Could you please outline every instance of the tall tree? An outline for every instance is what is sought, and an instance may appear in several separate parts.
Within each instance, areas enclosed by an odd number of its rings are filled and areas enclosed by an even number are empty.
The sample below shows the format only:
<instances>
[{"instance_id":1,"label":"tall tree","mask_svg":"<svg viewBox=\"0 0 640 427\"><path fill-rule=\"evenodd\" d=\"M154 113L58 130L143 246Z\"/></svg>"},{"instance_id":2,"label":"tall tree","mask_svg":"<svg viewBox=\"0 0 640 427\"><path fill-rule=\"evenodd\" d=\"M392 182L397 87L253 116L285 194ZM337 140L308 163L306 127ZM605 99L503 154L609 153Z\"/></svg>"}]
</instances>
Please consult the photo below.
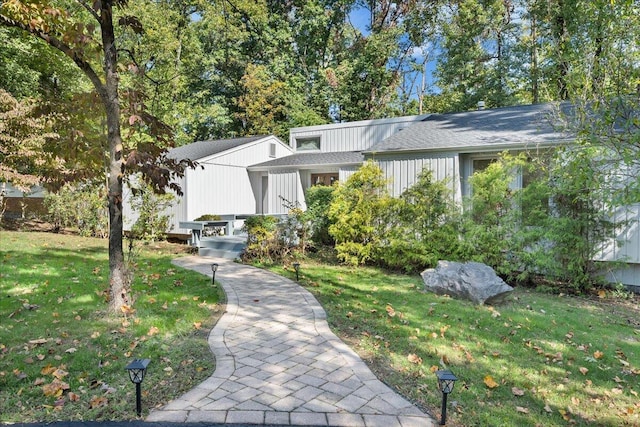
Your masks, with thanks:
<instances>
[{"instance_id":1,"label":"tall tree","mask_svg":"<svg viewBox=\"0 0 640 427\"><path fill-rule=\"evenodd\" d=\"M45 42L51 47L61 52L77 66L91 83L104 109L107 145L109 154L107 174L109 218L109 265L110 269L109 308L112 313L119 313L132 303L130 293L130 278L125 265L122 242L123 234L122 202L123 192L123 178L128 171L140 170L145 173L145 177L153 182L156 190L161 191L168 185L173 172L181 173L180 167L170 160L167 164L170 168L156 167L164 160L162 152L149 143L139 145L129 153L125 152L121 129L121 109L119 87L120 80L117 43L114 22L114 9L126 6L122 0L103 0L92 5L82 0L71 2L9 0L0 4L0 25L21 30ZM138 111L136 115L130 116L128 122L132 125L143 125L152 132L166 131L158 121L144 111ZM139 19L123 14L119 19L120 24L141 32Z\"/></svg>"}]
</instances>

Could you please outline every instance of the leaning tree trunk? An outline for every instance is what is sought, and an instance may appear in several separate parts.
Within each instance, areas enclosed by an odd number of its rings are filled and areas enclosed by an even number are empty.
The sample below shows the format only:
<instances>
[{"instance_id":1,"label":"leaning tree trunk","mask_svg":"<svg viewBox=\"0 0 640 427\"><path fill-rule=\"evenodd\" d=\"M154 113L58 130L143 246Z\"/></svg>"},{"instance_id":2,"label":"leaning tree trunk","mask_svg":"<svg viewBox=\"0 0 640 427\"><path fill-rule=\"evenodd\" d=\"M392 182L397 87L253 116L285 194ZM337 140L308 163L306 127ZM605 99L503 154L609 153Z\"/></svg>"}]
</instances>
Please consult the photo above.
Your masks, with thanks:
<instances>
[{"instance_id":1,"label":"leaning tree trunk","mask_svg":"<svg viewBox=\"0 0 640 427\"><path fill-rule=\"evenodd\" d=\"M123 184L122 183L124 171L123 150L120 126L120 109L118 93L117 53L115 43L112 10L112 0L103 0L101 7L101 18L102 42L104 53L105 82L104 101L107 119L107 139L109 147L110 159L108 183L109 229L109 265L110 269L109 308L110 313L122 313L122 309L131 304L130 295L130 282L124 261L123 244L123 228L122 205Z\"/></svg>"}]
</instances>

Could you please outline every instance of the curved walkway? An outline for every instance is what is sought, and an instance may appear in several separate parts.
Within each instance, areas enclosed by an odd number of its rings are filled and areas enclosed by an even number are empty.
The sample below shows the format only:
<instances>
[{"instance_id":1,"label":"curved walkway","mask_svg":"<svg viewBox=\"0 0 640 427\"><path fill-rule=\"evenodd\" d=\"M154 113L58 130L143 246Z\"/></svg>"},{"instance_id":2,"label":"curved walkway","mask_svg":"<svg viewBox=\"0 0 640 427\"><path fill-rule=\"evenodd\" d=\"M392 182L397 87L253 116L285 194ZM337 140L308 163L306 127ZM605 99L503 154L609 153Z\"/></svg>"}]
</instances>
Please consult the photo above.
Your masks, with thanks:
<instances>
[{"instance_id":1,"label":"curved walkway","mask_svg":"<svg viewBox=\"0 0 640 427\"><path fill-rule=\"evenodd\" d=\"M433 419L378 380L361 359L329 330L324 310L310 293L293 281L269 272L223 259L194 257L176 259L175 264L211 276L211 262L219 263L216 279L222 286L227 296L227 310L212 330L208 341L216 360L216 367L212 376L186 394L149 414L147 421L280 425L335 426L428 427L436 425Z\"/></svg>"}]
</instances>

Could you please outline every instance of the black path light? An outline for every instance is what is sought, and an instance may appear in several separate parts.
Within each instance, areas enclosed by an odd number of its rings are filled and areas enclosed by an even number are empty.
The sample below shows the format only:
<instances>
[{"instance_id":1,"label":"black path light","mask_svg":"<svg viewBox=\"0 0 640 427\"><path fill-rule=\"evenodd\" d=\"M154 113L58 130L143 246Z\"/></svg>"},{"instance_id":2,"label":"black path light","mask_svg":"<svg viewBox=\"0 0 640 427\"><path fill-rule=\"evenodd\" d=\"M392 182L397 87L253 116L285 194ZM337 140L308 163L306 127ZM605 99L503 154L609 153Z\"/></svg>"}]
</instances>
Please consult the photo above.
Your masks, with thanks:
<instances>
[{"instance_id":1,"label":"black path light","mask_svg":"<svg viewBox=\"0 0 640 427\"><path fill-rule=\"evenodd\" d=\"M296 281L299 281L299 275L300 263L296 262L294 262L293 265L294 268L296 273Z\"/></svg>"},{"instance_id":2,"label":"black path light","mask_svg":"<svg viewBox=\"0 0 640 427\"><path fill-rule=\"evenodd\" d=\"M212 275L212 285L216 284L215 283L215 275L217 270L219 266L217 263L213 263L212 265L211 263Z\"/></svg>"},{"instance_id":3,"label":"black path light","mask_svg":"<svg viewBox=\"0 0 640 427\"><path fill-rule=\"evenodd\" d=\"M128 372L130 379L136 386L136 405L137 415L141 417L141 384L144 379L147 367L150 362L150 359L136 359L129 363L125 368Z\"/></svg>"},{"instance_id":4,"label":"black path light","mask_svg":"<svg viewBox=\"0 0 640 427\"><path fill-rule=\"evenodd\" d=\"M455 382L458 378L449 370L439 370L435 372L437 377L439 390L442 392L442 404L440 425L445 425L446 421L446 404L448 395L453 391Z\"/></svg>"}]
</instances>

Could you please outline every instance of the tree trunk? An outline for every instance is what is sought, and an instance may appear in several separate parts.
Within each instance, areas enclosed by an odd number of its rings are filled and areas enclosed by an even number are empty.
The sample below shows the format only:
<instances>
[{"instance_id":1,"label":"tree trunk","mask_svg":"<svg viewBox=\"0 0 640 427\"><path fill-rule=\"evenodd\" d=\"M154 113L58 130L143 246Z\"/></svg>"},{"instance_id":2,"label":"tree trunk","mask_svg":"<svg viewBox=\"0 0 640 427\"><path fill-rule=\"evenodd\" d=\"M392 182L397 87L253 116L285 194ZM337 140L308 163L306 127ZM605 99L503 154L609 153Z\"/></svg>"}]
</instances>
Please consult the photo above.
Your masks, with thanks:
<instances>
[{"instance_id":1,"label":"tree trunk","mask_svg":"<svg viewBox=\"0 0 640 427\"><path fill-rule=\"evenodd\" d=\"M119 77L117 71L117 55L113 25L112 6L112 0L103 0L101 7L101 20L102 42L104 54L105 90L102 95L107 117L107 138L110 156L110 162L108 182L109 230L109 264L110 270L109 311L115 314L122 313L124 307L131 305L129 276L124 262L123 243L123 231L122 202L123 186L122 182L124 171L123 150L120 126L120 110L118 92Z\"/></svg>"}]
</instances>

